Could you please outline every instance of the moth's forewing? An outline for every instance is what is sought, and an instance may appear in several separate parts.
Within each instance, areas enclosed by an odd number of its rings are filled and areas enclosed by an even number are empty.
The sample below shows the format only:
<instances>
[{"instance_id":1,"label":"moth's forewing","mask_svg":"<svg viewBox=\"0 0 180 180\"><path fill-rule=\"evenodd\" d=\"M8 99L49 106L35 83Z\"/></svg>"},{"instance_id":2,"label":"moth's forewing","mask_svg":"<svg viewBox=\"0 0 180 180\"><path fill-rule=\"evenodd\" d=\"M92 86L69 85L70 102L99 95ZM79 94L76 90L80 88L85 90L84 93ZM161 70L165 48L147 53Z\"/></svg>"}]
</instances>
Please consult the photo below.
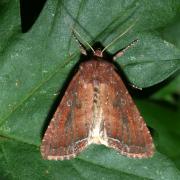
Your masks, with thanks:
<instances>
[{"instance_id":1,"label":"moth's forewing","mask_svg":"<svg viewBox=\"0 0 180 180\"><path fill-rule=\"evenodd\" d=\"M125 86L119 75L112 66L107 68L103 67L108 71L103 74L104 82L100 84L99 89L101 106L103 113L104 128L106 129L107 138L108 142L108 146L113 148L122 154L131 157L138 158L149 157L153 155L154 151L154 147L150 133L144 121L132 99Z\"/></svg>"},{"instance_id":2,"label":"moth's forewing","mask_svg":"<svg viewBox=\"0 0 180 180\"><path fill-rule=\"evenodd\" d=\"M93 88L91 84L84 84L84 76L81 72L83 71L78 71L71 81L52 119L48 127L43 139L41 147L41 153L44 159L55 160L60 160L69 159L74 157L78 154L87 146L89 129L92 120L93 92Z\"/></svg>"}]
</instances>

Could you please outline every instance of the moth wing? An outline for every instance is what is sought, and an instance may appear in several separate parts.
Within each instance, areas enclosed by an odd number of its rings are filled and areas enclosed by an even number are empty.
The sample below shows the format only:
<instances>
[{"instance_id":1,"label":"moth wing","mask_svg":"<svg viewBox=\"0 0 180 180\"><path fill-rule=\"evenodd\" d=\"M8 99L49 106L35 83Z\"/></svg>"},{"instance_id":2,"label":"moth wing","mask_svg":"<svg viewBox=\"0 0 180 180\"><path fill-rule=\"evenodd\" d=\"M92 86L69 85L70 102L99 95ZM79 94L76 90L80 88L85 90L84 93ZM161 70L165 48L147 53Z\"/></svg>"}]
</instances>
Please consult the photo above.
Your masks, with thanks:
<instances>
[{"instance_id":1,"label":"moth wing","mask_svg":"<svg viewBox=\"0 0 180 180\"><path fill-rule=\"evenodd\" d=\"M74 157L87 147L88 139L88 135L92 117L91 118L92 112L91 114L92 108L92 103L93 97L91 97L93 89L91 84L84 84L84 78L82 73L81 75L79 70L71 81L52 119L45 133L44 137L42 141L41 149L41 153L44 159L55 160L60 160L69 159Z\"/></svg>"},{"instance_id":2,"label":"moth wing","mask_svg":"<svg viewBox=\"0 0 180 180\"><path fill-rule=\"evenodd\" d=\"M101 85L101 90L100 101L103 102L102 104L104 123L104 128L106 132L106 137L104 136L107 142L105 145L115 149L122 154L129 157L140 158L151 157L154 151L154 147L150 133L144 121L132 99L125 86L119 75L114 71L111 73L107 73L107 79L106 83Z\"/></svg>"}]
</instances>

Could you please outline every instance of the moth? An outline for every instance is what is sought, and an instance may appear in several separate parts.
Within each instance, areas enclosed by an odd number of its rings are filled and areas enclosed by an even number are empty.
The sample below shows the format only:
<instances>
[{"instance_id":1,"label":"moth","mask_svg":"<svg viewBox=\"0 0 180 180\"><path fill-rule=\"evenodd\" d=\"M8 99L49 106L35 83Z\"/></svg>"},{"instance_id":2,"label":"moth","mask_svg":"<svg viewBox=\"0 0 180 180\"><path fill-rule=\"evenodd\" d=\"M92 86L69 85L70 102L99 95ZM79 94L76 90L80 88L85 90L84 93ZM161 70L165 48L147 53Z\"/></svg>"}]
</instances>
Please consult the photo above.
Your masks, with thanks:
<instances>
[{"instance_id":1,"label":"moth","mask_svg":"<svg viewBox=\"0 0 180 180\"><path fill-rule=\"evenodd\" d=\"M134 45L135 40L122 50L115 54L114 58L110 60L104 57L103 53L111 44L107 46L102 50L98 49L95 50L86 42L93 52L93 56L89 59L81 63L77 72L72 79L67 88L64 95L53 116L43 138L41 146L41 154L44 159L53 160L62 160L74 158L91 144L101 144L114 149L121 154L131 158L147 158L152 156L154 152L154 147L152 138L148 129L144 121L131 97L126 88L115 66L112 62L118 57L122 56L124 52ZM81 46L81 52L86 55L86 51L80 41L78 41ZM73 31L78 35L79 35L77 31ZM123 35L122 33L116 40Z\"/></svg>"}]
</instances>

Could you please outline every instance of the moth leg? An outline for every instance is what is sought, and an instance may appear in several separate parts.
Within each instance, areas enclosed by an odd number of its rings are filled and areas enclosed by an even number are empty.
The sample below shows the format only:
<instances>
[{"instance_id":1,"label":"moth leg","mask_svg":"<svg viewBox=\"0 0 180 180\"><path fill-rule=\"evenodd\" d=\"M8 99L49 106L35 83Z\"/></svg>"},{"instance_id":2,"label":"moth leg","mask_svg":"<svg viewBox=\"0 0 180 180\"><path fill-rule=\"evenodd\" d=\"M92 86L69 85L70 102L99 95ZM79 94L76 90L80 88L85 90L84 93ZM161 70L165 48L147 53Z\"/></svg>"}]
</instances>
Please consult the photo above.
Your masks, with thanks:
<instances>
[{"instance_id":1,"label":"moth leg","mask_svg":"<svg viewBox=\"0 0 180 180\"><path fill-rule=\"evenodd\" d=\"M131 83L128 84L135 89L141 90L143 89Z\"/></svg>"},{"instance_id":2,"label":"moth leg","mask_svg":"<svg viewBox=\"0 0 180 180\"><path fill-rule=\"evenodd\" d=\"M113 60L115 60L123 55L124 55L125 52L130 48L135 45L136 42L137 44L138 40L139 39L136 39L134 40L127 46L121 50L119 51L114 55Z\"/></svg>"},{"instance_id":3,"label":"moth leg","mask_svg":"<svg viewBox=\"0 0 180 180\"><path fill-rule=\"evenodd\" d=\"M87 55L87 52L85 46L80 42L75 33L75 31L76 30L72 29L72 34L74 38L78 44L79 45L81 54Z\"/></svg>"}]
</instances>

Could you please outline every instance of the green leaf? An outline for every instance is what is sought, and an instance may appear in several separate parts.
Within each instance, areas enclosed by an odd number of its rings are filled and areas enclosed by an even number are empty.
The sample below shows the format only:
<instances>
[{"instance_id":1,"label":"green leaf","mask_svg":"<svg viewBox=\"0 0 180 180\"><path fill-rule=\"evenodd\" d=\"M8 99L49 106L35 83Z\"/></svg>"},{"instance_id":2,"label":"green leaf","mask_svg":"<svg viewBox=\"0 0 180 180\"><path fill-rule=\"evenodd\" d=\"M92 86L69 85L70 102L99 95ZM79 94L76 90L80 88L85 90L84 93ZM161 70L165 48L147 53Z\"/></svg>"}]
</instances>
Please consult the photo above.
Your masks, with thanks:
<instances>
[{"instance_id":1,"label":"green leaf","mask_svg":"<svg viewBox=\"0 0 180 180\"><path fill-rule=\"evenodd\" d=\"M180 95L180 75L178 75L166 86L165 86L158 91L154 94L153 94L152 98L156 100L163 100L173 103L171 104L176 104L176 101L178 101L175 97L174 99L174 95L178 95L176 96Z\"/></svg>"},{"instance_id":2,"label":"green leaf","mask_svg":"<svg viewBox=\"0 0 180 180\"><path fill-rule=\"evenodd\" d=\"M130 159L126 157L121 156L114 151L106 148L103 146L98 146L92 145L76 159L67 161L46 161L41 159L39 150L36 146L12 140L6 139L2 139L0 147L1 147L1 162L0 167L3 177L7 179L33 179L54 179L92 179L90 180L102 179L106 180L111 179L158 179L178 179L180 176L179 172L171 161L166 157L160 153L156 153L154 157L150 159Z\"/></svg>"},{"instance_id":3,"label":"green leaf","mask_svg":"<svg viewBox=\"0 0 180 180\"><path fill-rule=\"evenodd\" d=\"M180 169L180 151L179 153L180 145L180 140L179 142L180 136L180 130L179 132L180 126L180 120L179 122L180 116L180 109L170 108L164 105L153 102L141 100L140 100L138 101L137 102L139 107L140 107L142 114L146 120L150 127L154 129L156 136L154 136L154 139L156 143L156 147L158 151L164 154L165 154L173 160L176 164L179 169Z\"/></svg>"},{"instance_id":4,"label":"green leaf","mask_svg":"<svg viewBox=\"0 0 180 180\"><path fill-rule=\"evenodd\" d=\"M152 159L140 160L130 159L117 155L114 151L101 146L92 146L75 160L62 162L46 161L42 160L39 149L44 130L50 119L48 118L53 104L57 97L71 71L80 58L79 48L76 42L72 36L71 29L73 27L80 33L82 38L92 44L99 41L104 46L108 45L111 41L124 31L138 19L138 20L131 30L108 49L108 52L112 54L121 49L137 37L140 41L123 56L117 60L117 61L130 82L140 87L148 87L164 80L176 72L180 66L180 51L178 47L162 35L162 29L166 29L174 20L178 11L180 4L178 0L170 1L171 0L148 1L128 0L98 1L92 0L86 1L80 0L76 1L68 0L67 1L49 0L46 2L45 6L33 27L28 32L23 34L20 29L19 1L4 0L0 2L0 34L1 38L0 43L0 90L1 94L0 103L0 144L0 175L1 179L40 179L147 179L180 179L180 172L174 164L173 155L163 151L162 153L157 152Z\"/></svg>"}]
</instances>

